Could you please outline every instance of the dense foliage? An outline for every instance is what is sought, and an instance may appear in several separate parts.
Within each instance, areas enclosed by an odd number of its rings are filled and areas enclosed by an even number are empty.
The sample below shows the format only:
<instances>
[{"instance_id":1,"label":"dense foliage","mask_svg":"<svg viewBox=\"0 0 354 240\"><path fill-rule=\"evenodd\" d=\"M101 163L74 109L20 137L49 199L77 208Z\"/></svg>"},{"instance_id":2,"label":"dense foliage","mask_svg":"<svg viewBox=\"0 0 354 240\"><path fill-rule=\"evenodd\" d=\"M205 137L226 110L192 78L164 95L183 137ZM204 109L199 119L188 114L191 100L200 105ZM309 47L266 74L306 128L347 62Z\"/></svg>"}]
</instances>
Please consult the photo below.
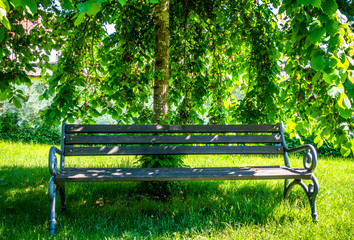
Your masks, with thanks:
<instances>
[{"instance_id":1,"label":"dense foliage","mask_svg":"<svg viewBox=\"0 0 354 240\"><path fill-rule=\"evenodd\" d=\"M252 1L204 0L169 0L169 11L170 58L169 65L169 111L165 122L203 124L260 123L284 122L292 136L317 136L314 140L318 147L328 142L341 149L341 153L346 156L354 151L354 139L351 134L354 130L353 112L354 98L354 86L353 1L317 0ZM43 66L49 68L48 61L39 51L33 54L36 49L61 49L61 55L52 77L48 79L49 87L43 94L42 99L54 94L54 101L44 114L46 122L58 124L63 120L71 122L79 119L88 123L101 114L110 114L119 123L152 123L153 109L153 87L160 75L155 68L155 15L157 0L60 0L60 7L55 0L34 1L0 0L0 17L1 67L0 100L9 99L20 106L21 92L14 91L13 84L29 83L23 70L30 70L29 61L39 59ZM24 34L18 21L25 18L36 22L40 16L44 20L28 35ZM115 32L109 35L106 31L107 24L115 25ZM234 92L241 89L242 98L236 98ZM16 59L10 59L9 55L15 55Z\"/></svg>"},{"instance_id":2,"label":"dense foliage","mask_svg":"<svg viewBox=\"0 0 354 240\"><path fill-rule=\"evenodd\" d=\"M6 112L0 116L0 139L19 142L19 141L28 143L30 142L35 143L56 144L60 144L60 129L50 126L44 124L37 121L27 120L20 121L19 117L17 113Z\"/></svg>"}]
</instances>

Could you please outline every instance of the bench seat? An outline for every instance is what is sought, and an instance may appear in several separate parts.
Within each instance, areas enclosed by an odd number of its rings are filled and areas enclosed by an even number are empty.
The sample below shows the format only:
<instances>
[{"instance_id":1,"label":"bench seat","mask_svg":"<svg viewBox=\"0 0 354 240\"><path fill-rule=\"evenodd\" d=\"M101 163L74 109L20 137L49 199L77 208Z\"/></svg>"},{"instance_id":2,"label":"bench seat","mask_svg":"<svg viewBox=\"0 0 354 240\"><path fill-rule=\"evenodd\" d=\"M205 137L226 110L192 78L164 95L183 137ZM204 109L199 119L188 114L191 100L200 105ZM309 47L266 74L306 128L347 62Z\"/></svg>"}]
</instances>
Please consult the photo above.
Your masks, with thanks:
<instances>
[{"instance_id":1,"label":"bench seat","mask_svg":"<svg viewBox=\"0 0 354 240\"><path fill-rule=\"evenodd\" d=\"M105 168L67 168L62 171L60 171L56 177L56 183L67 182L105 182L134 181L173 181L196 180L251 180L274 179L311 179L312 175L313 174L302 168L291 168L284 166L254 166L250 167L229 167L189 168Z\"/></svg>"}]
</instances>

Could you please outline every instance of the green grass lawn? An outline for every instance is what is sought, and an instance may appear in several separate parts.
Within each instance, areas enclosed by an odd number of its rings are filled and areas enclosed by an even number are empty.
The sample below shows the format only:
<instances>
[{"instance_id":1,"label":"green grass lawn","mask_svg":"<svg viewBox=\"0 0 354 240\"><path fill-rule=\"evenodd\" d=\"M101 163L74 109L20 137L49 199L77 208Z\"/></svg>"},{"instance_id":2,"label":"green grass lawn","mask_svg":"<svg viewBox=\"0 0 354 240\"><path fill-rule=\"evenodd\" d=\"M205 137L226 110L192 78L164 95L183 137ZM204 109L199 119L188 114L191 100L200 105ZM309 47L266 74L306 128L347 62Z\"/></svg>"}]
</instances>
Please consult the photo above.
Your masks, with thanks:
<instances>
[{"instance_id":1,"label":"green grass lawn","mask_svg":"<svg viewBox=\"0 0 354 240\"><path fill-rule=\"evenodd\" d=\"M317 199L318 225L312 223L310 207L306 195L300 186L296 186L291 192L288 200L283 202L283 180L255 181L220 181L186 182L177 183L171 196L165 197L148 195L143 184L134 182L120 183L66 183L68 214L62 214L58 203L56 239L352 239L354 235L353 175L354 171L353 159L345 158L320 158L315 173L320 185L320 191ZM48 233L49 203L47 192L50 175L48 169L48 145L27 144L6 142L0 142L0 239L44 239L51 238ZM203 156L195 157L189 156L184 160L190 167L207 166L281 165L282 157L242 156ZM67 158L67 166L105 167L116 166L133 166L136 159L132 157L106 157L92 158ZM294 155L290 157L292 166L302 166L302 157Z\"/></svg>"}]
</instances>

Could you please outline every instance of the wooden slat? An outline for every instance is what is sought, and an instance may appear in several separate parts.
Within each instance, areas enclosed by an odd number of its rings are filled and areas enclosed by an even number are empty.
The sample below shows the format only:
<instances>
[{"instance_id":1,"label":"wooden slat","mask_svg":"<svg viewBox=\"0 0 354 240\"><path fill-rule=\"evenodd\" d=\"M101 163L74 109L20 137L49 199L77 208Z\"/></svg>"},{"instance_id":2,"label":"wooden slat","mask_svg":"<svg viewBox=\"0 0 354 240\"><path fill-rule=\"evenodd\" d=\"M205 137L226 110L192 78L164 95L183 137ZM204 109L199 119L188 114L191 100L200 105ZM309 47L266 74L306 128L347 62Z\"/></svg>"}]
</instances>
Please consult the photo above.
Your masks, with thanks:
<instances>
[{"instance_id":1,"label":"wooden slat","mask_svg":"<svg viewBox=\"0 0 354 240\"><path fill-rule=\"evenodd\" d=\"M294 169L283 166L273 166L267 167L262 166L258 167L240 167L218 168L164 168L160 169L148 168L91 168L87 169L77 168L71 168L65 169L58 174L55 178L56 183L65 182L94 182L117 181L171 181L194 180L246 180L253 179L257 180L268 179L311 179L312 174L304 169Z\"/></svg>"},{"instance_id":2,"label":"wooden slat","mask_svg":"<svg viewBox=\"0 0 354 240\"><path fill-rule=\"evenodd\" d=\"M268 132L275 133L280 131L278 125L82 125L68 124L65 128L67 133L133 133L238 133L257 132L261 133L264 132Z\"/></svg>"},{"instance_id":3,"label":"wooden slat","mask_svg":"<svg viewBox=\"0 0 354 240\"><path fill-rule=\"evenodd\" d=\"M64 151L64 155L69 156L86 156L109 155L179 155L202 154L283 154L284 150L282 146L139 146L117 147L119 146L111 147L106 147L66 147Z\"/></svg>"},{"instance_id":4,"label":"wooden slat","mask_svg":"<svg viewBox=\"0 0 354 240\"><path fill-rule=\"evenodd\" d=\"M184 136L178 135L174 136L168 135L153 136L149 135L121 136L103 135L105 136L89 135L73 135L71 136L67 136L65 140L65 144L69 145L78 144L190 144L194 143L201 144L218 144L241 143L281 143L281 139L280 135L182 135Z\"/></svg>"}]
</instances>

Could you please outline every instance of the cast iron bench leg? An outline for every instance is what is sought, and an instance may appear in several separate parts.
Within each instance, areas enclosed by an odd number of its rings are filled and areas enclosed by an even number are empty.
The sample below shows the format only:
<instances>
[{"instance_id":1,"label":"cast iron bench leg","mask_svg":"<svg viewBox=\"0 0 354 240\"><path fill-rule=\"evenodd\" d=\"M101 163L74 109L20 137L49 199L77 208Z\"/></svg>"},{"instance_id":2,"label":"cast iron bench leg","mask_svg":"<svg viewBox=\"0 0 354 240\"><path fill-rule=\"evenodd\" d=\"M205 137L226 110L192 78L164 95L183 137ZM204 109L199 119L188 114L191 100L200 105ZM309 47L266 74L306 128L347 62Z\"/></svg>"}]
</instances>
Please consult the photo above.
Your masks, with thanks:
<instances>
[{"instance_id":1,"label":"cast iron bench leg","mask_svg":"<svg viewBox=\"0 0 354 240\"><path fill-rule=\"evenodd\" d=\"M55 232L55 225L56 221L55 218L55 214L57 195L57 188L54 183L54 176L52 176L51 180L50 180L48 192L50 203L50 214L49 227L49 231L52 236L54 236Z\"/></svg>"},{"instance_id":2,"label":"cast iron bench leg","mask_svg":"<svg viewBox=\"0 0 354 240\"><path fill-rule=\"evenodd\" d=\"M307 187L306 184L301 180L303 179L296 179L292 182L289 185L289 181L285 180L284 198L285 200L288 196L290 191L296 184L301 186L305 191L309 200L311 208L312 216L312 218L314 222L318 222L317 216L316 203L316 199L319 189L319 185L317 179L313 174L311 179L314 183L310 183Z\"/></svg>"}]
</instances>

